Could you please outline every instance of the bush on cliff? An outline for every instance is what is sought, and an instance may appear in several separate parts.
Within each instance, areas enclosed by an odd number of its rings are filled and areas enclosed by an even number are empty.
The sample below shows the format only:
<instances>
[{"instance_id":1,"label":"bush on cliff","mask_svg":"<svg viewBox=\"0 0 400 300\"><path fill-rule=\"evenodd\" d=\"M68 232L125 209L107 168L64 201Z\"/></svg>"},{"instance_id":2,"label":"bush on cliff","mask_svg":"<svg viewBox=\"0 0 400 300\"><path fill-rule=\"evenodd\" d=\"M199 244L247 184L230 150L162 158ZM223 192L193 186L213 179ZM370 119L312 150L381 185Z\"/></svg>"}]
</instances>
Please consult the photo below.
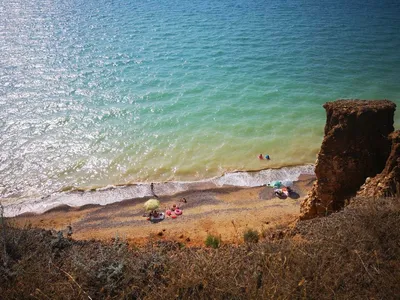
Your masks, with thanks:
<instances>
[{"instance_id":1,"label":"bush on cliff","mask_svg":"<svg viewBox=\"0 0 400 300\"><path fill-rule=\"evenodd\" d=\"M5 224L1 227L0 248L0 296L5 299L23 299L27 298L48 299L162 299L178 298L187 299L296 299L300 298L321 299L395 299L400 293L400 206L400 199L359 199L354 201L341 212L329 216L299 223L283 237L235 246L224 245L217 250L205 248L181 248L173 241L154 242L141 249L131 249L126 243L116 240L109 244L92 241L72 241L49 231L27 228L21 230Z\"/></svg>"},{"instance_id":2,"label":"bush on cliff","mask_svg":"<svg viewBox=\"0 0 400 300\"><path fill-rule=\"evenodd\" d=\"M252 229L248 229L244 232L243 237L245 242L248 243L257 243L259 240L259 235L258 231Z\"/></svg>"},{"instance_id":3,"label":"bush on cliff","mask_svg":"<svg viewBox=\"0 0 400 300\"><path fill-rule=\"evenodd\" d=\"M210 247L216 249L220 247L221 243L221 238L217 236L210 234L208 234L205 241L205 245L208 247Z\"/></svg>"}]
</instances>

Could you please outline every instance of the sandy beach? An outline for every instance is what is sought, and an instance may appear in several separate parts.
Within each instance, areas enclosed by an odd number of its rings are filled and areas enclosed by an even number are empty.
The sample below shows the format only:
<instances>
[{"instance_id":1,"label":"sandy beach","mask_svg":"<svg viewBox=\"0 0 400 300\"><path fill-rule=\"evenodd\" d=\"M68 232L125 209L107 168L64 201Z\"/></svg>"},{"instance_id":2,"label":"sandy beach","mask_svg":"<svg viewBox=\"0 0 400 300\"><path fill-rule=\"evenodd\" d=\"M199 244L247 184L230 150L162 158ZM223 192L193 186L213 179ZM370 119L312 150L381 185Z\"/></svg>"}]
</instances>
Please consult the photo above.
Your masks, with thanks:
<instances>
[{"instance_id":1,"label":"sandy beach","mask_svg":"<svg viewBox=\"0 0 400 300\"><path fill-rule=\"evenodd\" d=\"M274 195L273 188L266 186L249 188L231 187L224 187L211 189L188 191L171 196L160 197L160 211L164 210L175 204L179 205L184 214L175 219L169 217L158 223L152 223L143 216L145 212L143 204L148 198L137 198L122 201L103 206L97 205L90 205L78 207L61 206L41 214L27 214L12 218L17 226L30 226L67 232L67 225L71 226L73 231L72 238L80 240L94 239L107 241L117 237L124 239L131 244L143 244L150 239L157 240L163 239L180 241L190 246L203 245L207 234L219 235L224 243L241 243L243 239L243 231L249 228L265 233L270 228L288 225L297 219L300 203L311 187L315 177L311 175L301 175L293 185L294 194L285 199L280 199ZM184 197L188 203L178 202Z\"/></svg>"}]
</instances>

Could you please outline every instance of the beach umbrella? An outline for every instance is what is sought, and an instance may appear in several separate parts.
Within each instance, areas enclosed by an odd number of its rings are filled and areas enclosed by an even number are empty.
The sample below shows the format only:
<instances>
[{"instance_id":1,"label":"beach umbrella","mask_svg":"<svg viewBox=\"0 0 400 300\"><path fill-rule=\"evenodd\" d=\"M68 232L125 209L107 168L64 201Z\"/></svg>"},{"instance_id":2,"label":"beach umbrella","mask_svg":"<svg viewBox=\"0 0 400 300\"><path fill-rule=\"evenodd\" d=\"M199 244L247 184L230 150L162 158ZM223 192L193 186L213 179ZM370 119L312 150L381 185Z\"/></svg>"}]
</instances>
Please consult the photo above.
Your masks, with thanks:
<instances>
[{"instance_id":1,"label":"beach umbrella","mask_svg":"<svg viewBox=\"0 0 400 300\"><path fill-rule=\"evenodd\" d=\"M276 188L280 188L282 185L283 184L279 181L273 181L268 184L268 185L273 187Z\"/></svg>"},{"instance_id":2,"label":"beach umbrella","mask_svg":"<svg viewBox=\"0 0 400 300\"><path fill-rule=\"evenodd\" d=\"M147 210L157 210L155 209L159 208L160 204L159 200L155 199L150 199L144 203L144 208Z\"/></svg>"}]
</instances>

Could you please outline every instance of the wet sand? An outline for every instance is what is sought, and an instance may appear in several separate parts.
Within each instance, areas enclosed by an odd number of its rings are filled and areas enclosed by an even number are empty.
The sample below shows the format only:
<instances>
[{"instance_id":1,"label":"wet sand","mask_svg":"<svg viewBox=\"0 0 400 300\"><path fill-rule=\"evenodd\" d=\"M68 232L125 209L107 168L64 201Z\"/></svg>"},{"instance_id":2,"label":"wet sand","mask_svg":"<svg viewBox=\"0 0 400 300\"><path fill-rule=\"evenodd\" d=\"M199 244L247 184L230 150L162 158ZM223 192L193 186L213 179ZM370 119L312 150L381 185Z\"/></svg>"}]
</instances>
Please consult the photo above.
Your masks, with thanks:
<instances>
[{"instance_id":1,"label":"wet sand","mask_svg":"<svg viewBox=\"0 0 400 300\"><path fill-rule=\"evenodd\" d=\"M91 205L80 207L61 206L39 215L29 214L22 215L12 218L12 222L19 226L29 225L40 228L66 231L67 226L71 225L73 230L72 239L89 239L108 240L117 237L127 240L129 243L142 244L151 239L156 240L163 239L180 241L188 245L203 245L207 234L219 235L224 243L239 243L243 241L243 233L248 227L261 232L278 226L285 226L295 221L299 213L300 202L311 188L315 176L301 175L299 179L293 186L294 193L286 199L280 199L274 196L273 188L267 186L250 188L228 187L200 190L188 191L171 196L160 197L160 211L170 207L174 204L178 204L184 213L175 219L169 217L158 223L152 223L143 216L145 212L143 204L149 197L125 200L103 206L97 205ZM178 202L184 197L188 203Z\"/></svg>"}]
</instances>

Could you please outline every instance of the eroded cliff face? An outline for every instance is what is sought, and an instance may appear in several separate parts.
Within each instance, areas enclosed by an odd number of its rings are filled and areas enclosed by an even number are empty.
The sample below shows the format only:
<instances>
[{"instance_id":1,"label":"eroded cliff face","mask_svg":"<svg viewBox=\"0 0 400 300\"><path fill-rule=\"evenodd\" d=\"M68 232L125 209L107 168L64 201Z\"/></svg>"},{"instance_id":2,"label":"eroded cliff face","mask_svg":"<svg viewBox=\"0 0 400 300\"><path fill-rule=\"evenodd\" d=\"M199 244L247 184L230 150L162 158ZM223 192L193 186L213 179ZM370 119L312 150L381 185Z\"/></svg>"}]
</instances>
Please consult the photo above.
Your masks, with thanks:
<instances>
[{"instance_id":1,"label":"eroded cliff face","mask_svg":"<svg viewBox=\"0 0 400 300\"><path fill-rule=\"evenodd\" d=\"M373 177L384 169L391 150L392 140L388 135L393 132L394 113L396 106L393 102L386 100L376 100L372 101L360 100L338 100L333 102L329 102L324 105L327 115L327 119L325 127L325 136L318 157L315 170L317 179L312 189L301 205L301 219L307 219L338 210L343 207L346 200L354 196L368 177Z\"/></svg>"},{"instance_id":2,"label":"eroded cliff face","mask_svg":"<svg viewBox=\"0 0 400 300\"><path fill-rule=\"evenodd\" d=\"M391 151L386 163L384 170L376 176L372 178L367 178L364 185L360 189L356 195L368 197L392 197L399 196L400 190L400 131L398 130L390 134L389 138L391 142Z\"/></svg>"}]
</instances>

